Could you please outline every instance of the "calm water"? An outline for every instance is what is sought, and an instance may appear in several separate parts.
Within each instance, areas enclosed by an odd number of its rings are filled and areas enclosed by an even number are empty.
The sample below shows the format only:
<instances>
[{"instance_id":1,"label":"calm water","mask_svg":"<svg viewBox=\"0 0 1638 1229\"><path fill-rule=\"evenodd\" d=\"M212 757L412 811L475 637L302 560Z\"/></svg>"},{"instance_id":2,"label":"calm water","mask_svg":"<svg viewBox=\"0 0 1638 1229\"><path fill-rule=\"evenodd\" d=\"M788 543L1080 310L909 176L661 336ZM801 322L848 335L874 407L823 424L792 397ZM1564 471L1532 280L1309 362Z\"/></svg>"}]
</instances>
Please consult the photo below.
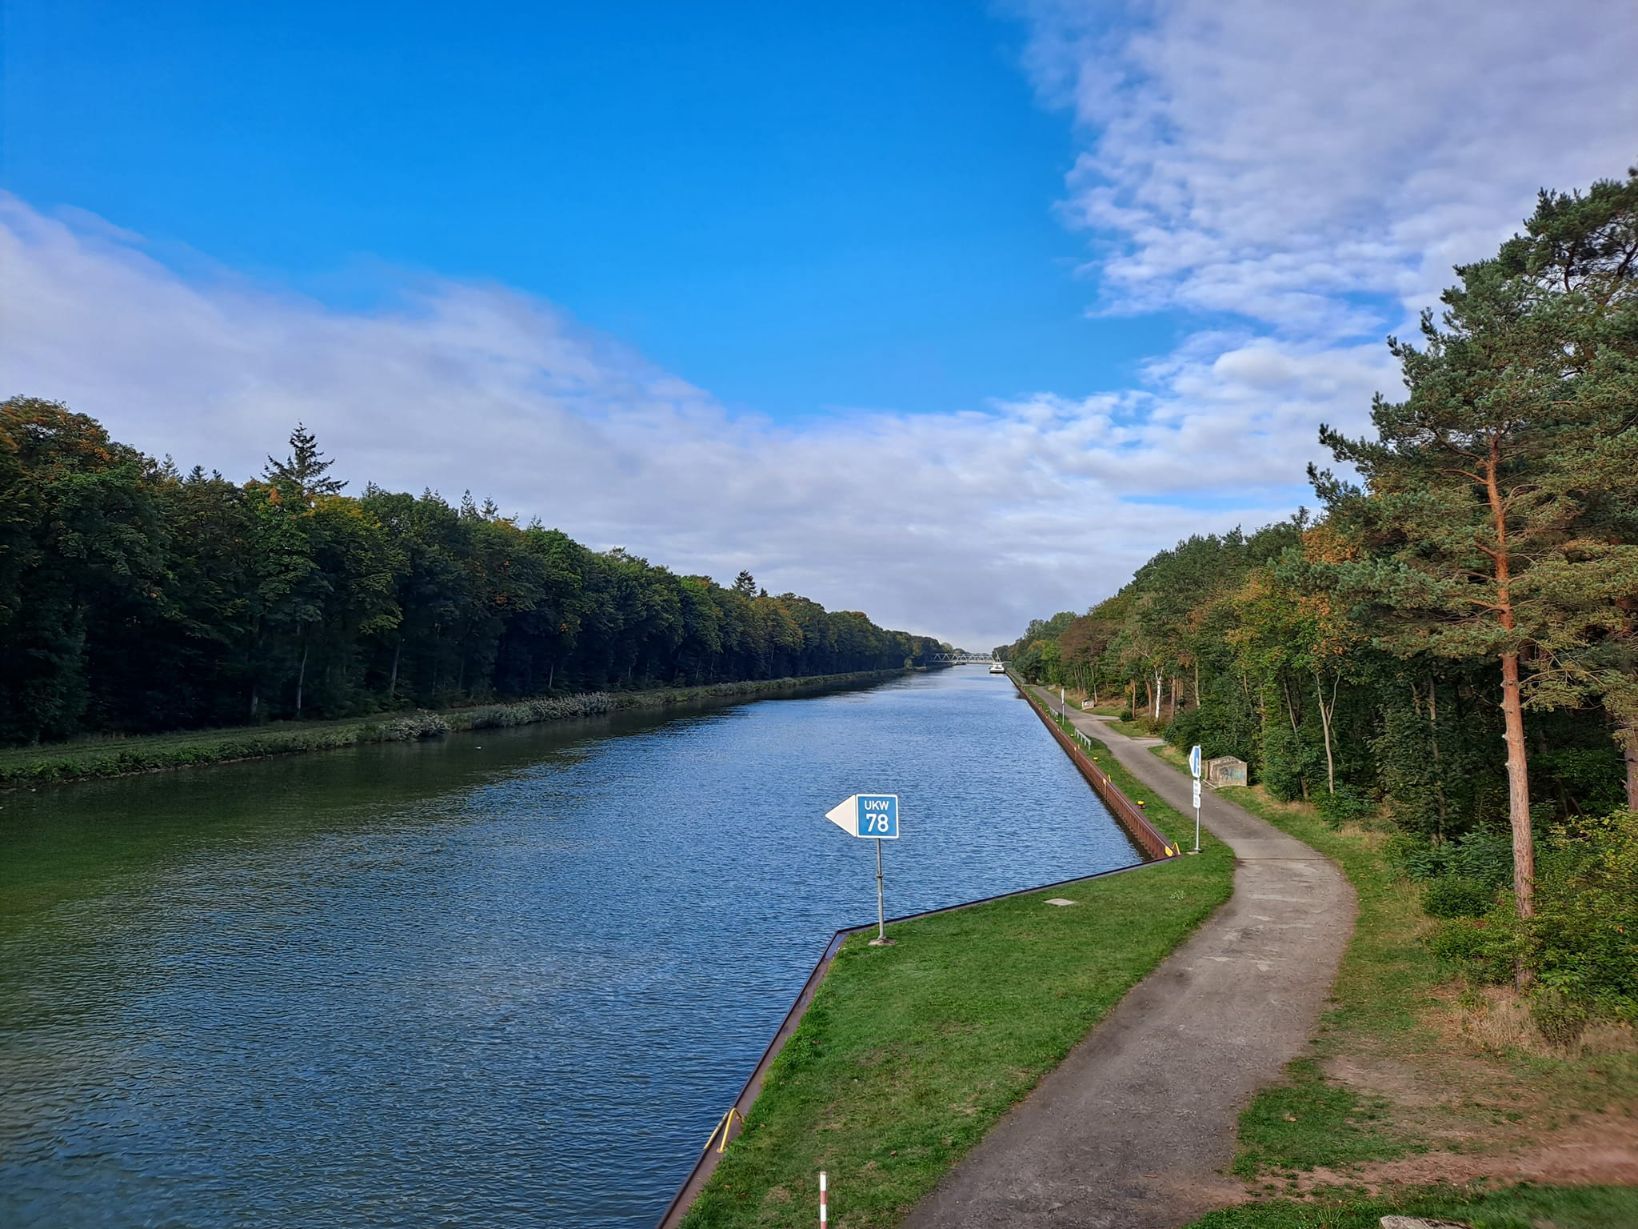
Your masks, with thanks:
<instances>
[{"instance_id":1,"label":"calm water","mask_svg":"<svg viewBox=\"0 0 1638 1229\"><path fill-rule=\"evenodd\" d=\"M0 797L0 1226L96 1226L652 1226L763 1048L833 928L874 918L873 850L821 818L853 791L899 792L904 839L886 848L888 913L910 912L1135 862L1137 855L1007 681L969 667L842 694L761 702L666 718L628 717L452 738L439 745L372 748Z\"/></svg>"}]
</instances>

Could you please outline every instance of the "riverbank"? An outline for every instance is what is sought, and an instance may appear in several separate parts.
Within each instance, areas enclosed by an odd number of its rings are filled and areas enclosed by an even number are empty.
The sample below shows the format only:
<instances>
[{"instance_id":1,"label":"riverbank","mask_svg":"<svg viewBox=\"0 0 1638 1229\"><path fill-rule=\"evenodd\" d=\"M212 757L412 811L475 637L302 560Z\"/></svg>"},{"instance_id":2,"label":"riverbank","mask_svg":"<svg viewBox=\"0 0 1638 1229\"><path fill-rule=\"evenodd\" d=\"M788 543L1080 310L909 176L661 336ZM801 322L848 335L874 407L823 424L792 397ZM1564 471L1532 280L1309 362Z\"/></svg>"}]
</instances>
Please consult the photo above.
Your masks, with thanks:
<instances>
[{"instance_id":1,"label":"riverbank","mask_svg":"<svg viewBox=\"0 0 1638 1229\"><path fill-rule=\"evenodd\" d=\"M316 722L291 722L117 738L102 738L45 746L0 750L0 790L251 760L379 743L412 741L456 733L596 716L623 710L660 709L716 700L746 699L830 687L865 685L902 675L900 669L611 693L599 692L546 697L441 710L417 710Z\"/></svg>"},{"instance_id":2,"label":"riverbank","mask_svg":"<svg viewBox=\"0 0 1638 1229\"><path fill-rule=\"evenodd\" d=\"M1346 874L1358 898L1357 921L1317 1036L1277 1083L1259 1093L1240 1117L1233 1172L1246 1183L1247 1203L1196 1221L1196 1229L1312 1225L1365 1229L1387 1212L1443 1216L1489 1224L1552 1224L1562 1229L1626 1229L1638 1218L1638 1053L1630 1033L1614 1028L1593 1033L1570 1049L1543 1043L1511 990L1465 988L1423 943L1433 923L1422 913L1418 888L1394 871L1384 854L1385 833L1364 825L1329 826L1310 806L1275 802L1259 787L1220 790L1221 795L1330 857ZM1182 755L1163 745L1152 753L1182 775Z\"/></svg>"},{"instance_id":3,"label":"riverbank","mask_svg":"<svg viewBox=\"0 0 1638 1229\"><path fill-rule=\"evenodd\" d=\"M898 1224L1017 1102L1025 1098L1121 999L1227 899L1234 865L1227 847L1208 837L1201 857L1168 859L1137 872L1070 884L898 924L892 948L871 948L864 934L846 940L796 1028L775 1060L744 1124L682 1224L693 1229L812 1224L816 1171L827 1171L834 1218L856 1229L884 1229ZM1190 822L1143 790L1150 821L1177 843ZM1139 788L1117 765L1109 766L1115 784Z\"/></svg>"}]
</instances>

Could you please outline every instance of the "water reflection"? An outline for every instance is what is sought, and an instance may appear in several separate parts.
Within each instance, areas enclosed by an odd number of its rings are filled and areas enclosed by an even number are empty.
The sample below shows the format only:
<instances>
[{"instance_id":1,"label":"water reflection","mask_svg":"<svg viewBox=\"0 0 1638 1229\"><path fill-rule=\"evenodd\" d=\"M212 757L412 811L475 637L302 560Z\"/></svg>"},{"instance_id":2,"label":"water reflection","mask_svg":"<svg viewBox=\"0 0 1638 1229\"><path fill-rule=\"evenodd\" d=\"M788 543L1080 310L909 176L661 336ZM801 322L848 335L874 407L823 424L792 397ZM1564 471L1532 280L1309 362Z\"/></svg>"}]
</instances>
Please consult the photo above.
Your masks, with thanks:
<instances>
[{"instance_id":1,"label":"water reflection","mask_svg":"<svg viewBox=\"0 0 1638 1229\"><path fill-rule=\"evenodd\" d=\"M854 791L899 792L904 839L886 850L889 912L908 912L1126 864L1135 852L1006 681L966 668L850 693L755 703L662 719L651 715L473 735L430 747L389 746L0 797L0 1224L11 1226L651 1226L764 1045L831 930L874 916L873 850L822 820L828 807Z\"/></svg>"}]
</instances>

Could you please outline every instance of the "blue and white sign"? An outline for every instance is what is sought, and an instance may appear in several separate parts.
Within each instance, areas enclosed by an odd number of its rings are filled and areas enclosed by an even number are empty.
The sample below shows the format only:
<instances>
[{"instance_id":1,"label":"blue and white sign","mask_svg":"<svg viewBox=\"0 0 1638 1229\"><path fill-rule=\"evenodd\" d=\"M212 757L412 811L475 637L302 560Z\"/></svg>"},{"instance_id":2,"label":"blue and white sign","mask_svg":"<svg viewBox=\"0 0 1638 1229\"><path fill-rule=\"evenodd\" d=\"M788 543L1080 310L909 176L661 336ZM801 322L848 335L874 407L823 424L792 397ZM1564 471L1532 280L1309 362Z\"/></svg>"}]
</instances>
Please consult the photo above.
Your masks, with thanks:
<instances>
[{"instance_id":1,"label":"blue and white sign","mask_svg":"<svg viewBox=\"0 0 1638 1229\"><path fill-rule=\"evenodd\" d=\"M850 797L827 812L825 817L853 836L866 839L899 839L898 795L889 794L859 794Z\"/></svg>"},{"instance_id":2,"label":"blue and white sign","mask_svg":"<svg viewBox=\"0 0 1638 1229\"><path fill-rule=\"evenodd\" d=\"M1201 746L1197 744L1192 746L1189 755L1189 768L1192 777L1197 781L1201 778L1202 760L1202 753Z\"/></svg>"}]
</instances>

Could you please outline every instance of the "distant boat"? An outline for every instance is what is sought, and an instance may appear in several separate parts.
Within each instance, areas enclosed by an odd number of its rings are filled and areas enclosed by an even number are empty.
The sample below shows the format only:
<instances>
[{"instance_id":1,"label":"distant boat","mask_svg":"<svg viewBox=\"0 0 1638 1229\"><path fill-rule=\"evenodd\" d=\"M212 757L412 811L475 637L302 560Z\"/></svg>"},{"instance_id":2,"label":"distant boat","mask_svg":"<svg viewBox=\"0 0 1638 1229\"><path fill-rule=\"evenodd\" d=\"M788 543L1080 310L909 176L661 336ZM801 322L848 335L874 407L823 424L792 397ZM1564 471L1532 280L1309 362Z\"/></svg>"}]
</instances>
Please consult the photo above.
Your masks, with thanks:
<instances>
[{"instance_id":1,"label":"distant boat","mask_svg":"<svg viewBox=\"0 0 1638 1229\"><path fill-rule=\"evenodd\" d=\"M989 674L1006 674L1006 668L1004 663L998 661L992 663L989 668Z\"/></svg>"}]
</instances>

